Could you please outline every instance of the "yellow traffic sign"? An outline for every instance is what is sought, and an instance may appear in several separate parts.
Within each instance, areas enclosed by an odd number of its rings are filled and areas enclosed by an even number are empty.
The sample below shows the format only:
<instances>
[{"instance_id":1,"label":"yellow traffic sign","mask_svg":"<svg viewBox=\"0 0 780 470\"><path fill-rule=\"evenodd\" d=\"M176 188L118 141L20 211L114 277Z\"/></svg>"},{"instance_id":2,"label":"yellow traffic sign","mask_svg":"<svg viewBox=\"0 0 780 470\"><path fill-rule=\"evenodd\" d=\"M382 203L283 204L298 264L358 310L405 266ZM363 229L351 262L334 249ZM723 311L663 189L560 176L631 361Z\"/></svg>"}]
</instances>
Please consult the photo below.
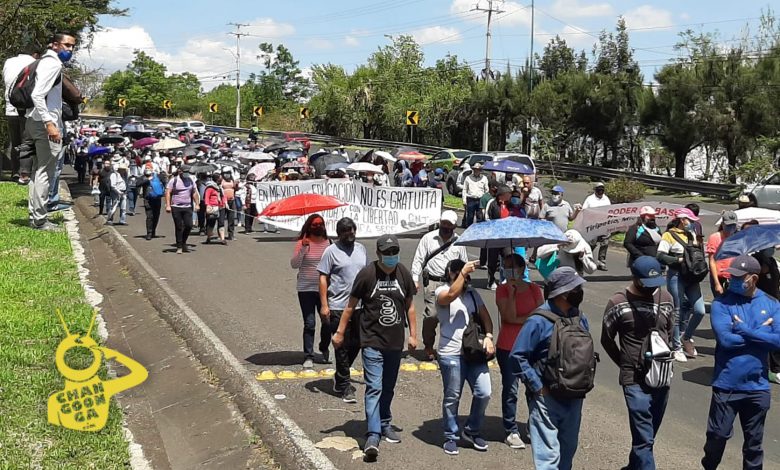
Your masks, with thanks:
<instances>
[{"instance_id":1,"label":"yellow traffic sign","mask_svg":"<svg viewBox=\"0 0 780 470\"><path fill-rule=\"evenodd\" d=\"M165 109L171 109L172 107L172 101L170 100L164 100L162 104L162 107Z\"/></svg>"},{"instance_id":2,"label":"yellow traffic sign","mask_svg":"<svg viewBox=\"0 0 780 470\"><path fill-rule=\"evenodd\" d=\"M87 97L82 97L82 104L87 104L89 100Z\"/></svg>"},{"instance_id":3,"label":"yellow traffic sign","mask_svg":"<svg viewBox=\"0 0 780 470\"><path fill-rule=\"evenodd\" d=\"M310 117L310 113L309 108L305 107L301 107L299 113L300 119L306 119Z\"/></svg>"},{"instance_id":4,"label":"yellow traffic sign","mask_svg":"<svg viewBox=\"0 0 780 470\"><path fill-rule=\"evenodd\" d=\"M127 104L127 100L124 98L119 98L118 101L118 106L123 108L126 107Z\"/></svg>"},{"instance_id":5,"label":"yellow traffic sign","mask_svg":"<svg viewBox=\"0 0 780 470\"><path fill-rule=\"evenodd\" d=\"M208 104L210 114L211 113L217 113L218 111L218 107L219 107L218 103L212 102Z\"/></svg>"},{"instance_id":6,"label":"yellow traffic sign","mask_svg":"<svg viewBox=\"0 0 780 470\"><path fill-rule=\"evenodd\" d=\"M257 117L261 117L264 113L264 109L263 106L254 106L253 109L253 115Z\"/></svg>"},{"instance_id":7,"label":"yellow traffic sign","mask_svg":"<svg viewBox=\"0 0 780 470\"><path fill-rule=\"evenodd\" d=\"M419 118L420 116L418 112L419 111L409 110L406 113L406 125L411 126L417 126L419 122Z\"/></svg>"}]
</instances>

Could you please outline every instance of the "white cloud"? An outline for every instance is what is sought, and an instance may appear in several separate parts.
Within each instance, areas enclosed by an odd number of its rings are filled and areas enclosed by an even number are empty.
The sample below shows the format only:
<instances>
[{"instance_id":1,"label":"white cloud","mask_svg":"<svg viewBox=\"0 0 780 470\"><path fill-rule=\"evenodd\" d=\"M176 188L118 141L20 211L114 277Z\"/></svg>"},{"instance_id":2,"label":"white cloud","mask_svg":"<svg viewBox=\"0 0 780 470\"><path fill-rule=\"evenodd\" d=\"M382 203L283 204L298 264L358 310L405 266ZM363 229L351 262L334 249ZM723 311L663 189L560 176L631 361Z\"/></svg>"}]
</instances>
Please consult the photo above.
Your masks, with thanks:
<instances>
[{"instance_id":1,"label":"white cloud","mask_svg":"<svg viewBox=\"0 0 780 470\"><path fill-rule=\"evenodd\" d=\"M518 2L512 1L507 1L503 2L494 2L493 8L503 11L493 17L502 25L509 26L526 25L530 25L531 21L530 16L530 8ZM485 0L453 0L449 10L453 15L457 15L468 21L484 23L486 13L478 11L471 11L477 6L484 9L488 9L488 2Z\"/></svg>"},{"instance_id":2,"label":"white cloud","mask_svg":"<svg viewBox=\"0 0 780 470\"><path fill-rule=\"evenodd\" d=\"M346 35L348 36L345 36L343 42L346 46L355 47L359 46L360 42L358 38L354 36L350 35Z\"/></svg>"},{"instance_id":3,"label":"white cloud","mask_svg":"<svg viewBox=\"0 0 780 470\"><path fill-rule=\"evenodd\" d=\"M651 5L642 5L622 15L625 19L628 28L633 29L642 29L651 28L668 27L674 24L672 13L666 10L655 7Z\"/></svg>"},{"instance_id":4,"label":"white cloud","mask_svg":"<svg viewBox=\"0 0 780 470\"><path fill-rule=\"evenodd\" d=\"M585 33L587 29L570 25L566 25L559 34L561 38L566 40L567 45L577 51L581 49L589 50L590 48L597 39L590 35Z\"/></svg>"},{"instance_id":5,"label":"white cloud","mask_svg":"<svg viewBox=\"0 0 780 470\"><path fill-rule=\"evenodd\" d=\"M553 14L558 16L570 18L597 17L613 15L614 11L612 6L608 3L582 4L580 0L556 0L552 7Z\"/></svg>"},{"instance_id":6,"label":"white cloud","mask_svg":"<svg viewBox=\"0 0 780 470\"><path fill-rule=\"evenodd\" d=\"M455 28L436 26L428 27L413 31L410 33L418 44L423 45L434 43L453 43L460 42L462 38L461 33Z\"/></svg>"},{"instance_id":7,"label":"white cloud","mask_svg":"<svg viewBox=\"0 0 780 470\"><path fill-rule=\"evenodd\" d=\"M261 39L274 39L289 36L295 33L295 29L292 25L284 23L278 23L271 18L259 18L249 22L249 26L244 27L240 30L257 36L261 36Z\"/></svg>"}]
</instances>

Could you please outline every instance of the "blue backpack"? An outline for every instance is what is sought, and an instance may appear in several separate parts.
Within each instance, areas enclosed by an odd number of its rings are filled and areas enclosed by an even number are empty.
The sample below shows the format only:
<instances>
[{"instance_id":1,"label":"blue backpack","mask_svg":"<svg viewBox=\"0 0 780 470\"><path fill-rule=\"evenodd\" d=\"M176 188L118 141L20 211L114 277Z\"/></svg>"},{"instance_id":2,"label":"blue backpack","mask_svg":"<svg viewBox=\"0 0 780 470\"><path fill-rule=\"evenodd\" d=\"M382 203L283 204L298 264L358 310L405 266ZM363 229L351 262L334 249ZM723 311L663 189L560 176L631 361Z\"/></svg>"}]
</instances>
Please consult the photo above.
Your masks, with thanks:
<instances>
[{"instance_id":1,"label":"blue backpack","mask_svg":"<svg viewBox=\"0 0 780 470\"><path fill-rule=\"evenodd\" d=\"M164 194L164 187L158 176L154 174L150 184L149 192L147 194L147 199L156 199L161 198Z\"/></svg>"}]
</instances>

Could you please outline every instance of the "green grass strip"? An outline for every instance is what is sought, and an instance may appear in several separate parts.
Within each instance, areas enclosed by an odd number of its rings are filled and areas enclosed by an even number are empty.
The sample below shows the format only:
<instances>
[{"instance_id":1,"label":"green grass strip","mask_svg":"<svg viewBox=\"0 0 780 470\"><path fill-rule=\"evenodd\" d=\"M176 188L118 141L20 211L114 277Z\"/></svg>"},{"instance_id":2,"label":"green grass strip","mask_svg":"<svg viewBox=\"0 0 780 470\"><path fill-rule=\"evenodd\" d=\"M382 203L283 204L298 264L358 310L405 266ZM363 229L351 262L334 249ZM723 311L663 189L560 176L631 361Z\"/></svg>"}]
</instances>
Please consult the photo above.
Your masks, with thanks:
<instances>
[{"instance_id":1,"label":"green grass strip","mask_svg":"<svg viewBox=\"0 0 780 470\"><path fill-rule=\"evenodd\" d=\"M34 468L79 469L116 469L129 467L128 447L121 430L122 411L115 402L111 403L108 424L99 432L79 432L51 425L47 421L47 401L50 394L63 388L64 380L55 367L54 354L57 346L64 336L55 312L60 307L71 332L85 333L88 328L93 308L85 301L67 233L38 232L27 226L27 188L11 183L1 183L0 188L0 469ZM91 354L68 354L67 361L72 368L84 368L90 363ZM100 373L105 378L105 366Z\"/></svg>"}]
</instances>

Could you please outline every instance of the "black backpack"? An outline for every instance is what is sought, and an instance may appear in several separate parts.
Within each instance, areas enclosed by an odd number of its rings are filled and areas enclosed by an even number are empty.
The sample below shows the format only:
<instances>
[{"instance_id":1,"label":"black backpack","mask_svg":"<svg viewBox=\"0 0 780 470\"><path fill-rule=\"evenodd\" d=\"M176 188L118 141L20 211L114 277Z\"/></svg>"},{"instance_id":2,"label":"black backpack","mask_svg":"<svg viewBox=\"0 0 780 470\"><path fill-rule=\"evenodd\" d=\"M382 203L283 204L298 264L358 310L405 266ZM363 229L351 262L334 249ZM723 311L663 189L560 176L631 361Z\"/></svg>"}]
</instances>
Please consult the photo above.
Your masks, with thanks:
<instances>
[{"instance_id":1,"label":"black backpack","mask_svg":"<svg viewBox=\"0 0 780 470\"><path fill-rule=\"evenodd\" d=\"M692 237L685 241L679 237L676 233L670 231L671 236L684 247L683 261L681 264L680 275L683 280L689 283L699 283L709 274L709 266L705 255L701 245L694 245Z\"/></svg>"},{"instance_id":2,"label":"black backpack","mask_svg":"<svg viewBox=\"0 0 780 470\"><path fill-rule=\"evenodd\" d=\"M538 309L531 314L540 316L554 323L548 354L542 370L543 381L554 398L561 399L582 399L594 387L596 368L599 357L595 350L592 337L588 331L582 327L579 316L571 317L561 317L548 310Z\"/></svg>"},{"instance_id":3,"label":"black backpack","mask_svg":"<svg viewBox=\"0 0 780 470\"><path fill-rule=\"evenodd\" d=\"M44 57L31 63L22 69L13 83L9 92L9 102L18 110L20 115L24 115L26 110L35 107L31 96L35 87L37 76L37 67ZM61 73L53 84L56 85L63 79Z\"/></svg>"}]
</instances>

